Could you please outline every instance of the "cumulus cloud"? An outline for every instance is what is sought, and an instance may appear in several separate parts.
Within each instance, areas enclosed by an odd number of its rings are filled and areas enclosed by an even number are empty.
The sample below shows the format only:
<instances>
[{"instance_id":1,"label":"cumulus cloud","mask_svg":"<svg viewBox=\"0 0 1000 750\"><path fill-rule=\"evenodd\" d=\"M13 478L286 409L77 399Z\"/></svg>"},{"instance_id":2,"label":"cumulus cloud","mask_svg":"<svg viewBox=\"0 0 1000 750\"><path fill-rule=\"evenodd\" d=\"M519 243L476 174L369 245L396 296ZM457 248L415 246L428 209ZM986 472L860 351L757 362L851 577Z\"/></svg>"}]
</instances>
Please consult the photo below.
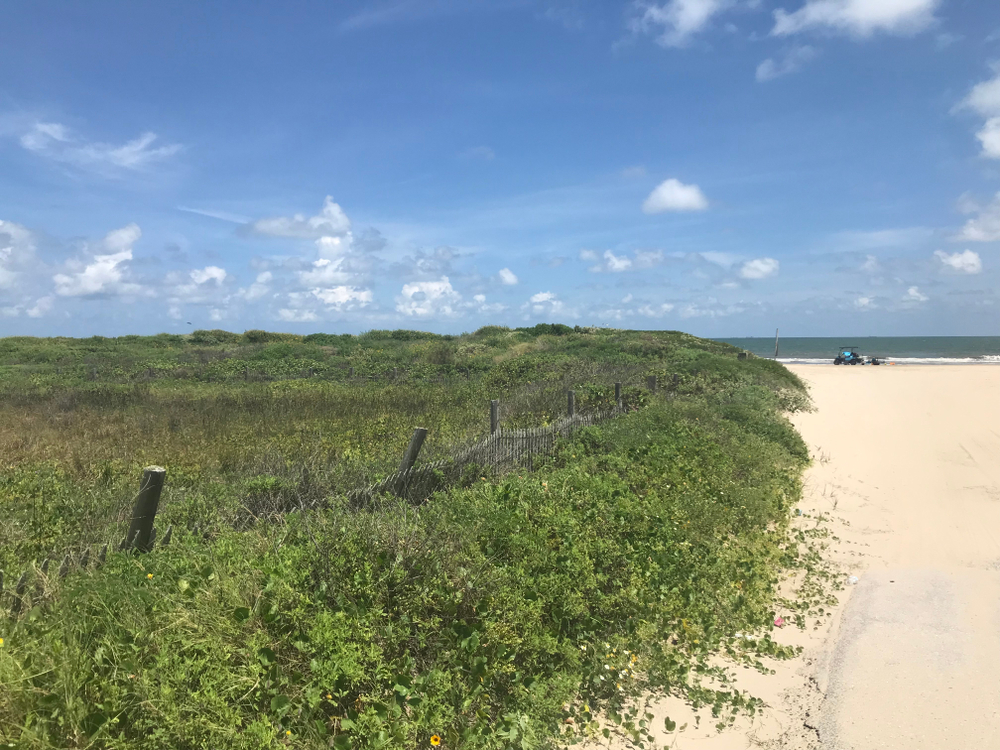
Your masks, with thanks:
<instances>
[{"instance_id":1,"label":"cumulus cloud","mask_svg":"<svg viewBox=\"0 0 1000 750\"><path fill-rule=\"evenodd\" d=\"M769 58L761 62L756 69L756 81L765 82L797 71L816 56L816 51L810 46L805 45L794 47L778 58Z\"/></svg>"},{"instance_id":2,"label":"cumulus cloud","mask_svg":"<svg viewBox=\"0 0 1000 750\"><path fill-rule=\"evenodd\" d=\"M537 293L531 296L528 301L522 306L522 310L535 315L552 314L557 314L563 311L564 306L555 293L547 291Z\"/></svg>"},{"instance_id":3,"label":"cumulus cloud","mask_svg":"<svg viewBox=\"0 0 1000 750\"><path fill-rule=\"evenodd\" d=\"M997 193L992 202L982 207L970 199L965 199L961 207L964 213L977 214L968 220L958 235L957 239L978 242L1000 241L1000 193Z\"/></svg>"},{"instance_id":4,"label":"cumulus cloud","mask_svg":"<svg viewBox=\"0 0 1000 750\"><path fill-rule=\"evenodd\" d=\"M344 260L340 258L333 260L326 258L321 258L311 263L311 270L299 272L298 277L300 284L305 287L327 286L344 284L351 280L352 274L344 269Z\"/></svg>"},{"instance_id":5,"label":"cumulus cloud","mask_svg":"<svg viewBox=\"0 0 1000 750\"><path fill-rule=\"evenodd\" d=\"M739 275L745 279L765 279L778 273L780 266L779 261L773 258L765 257L746 261L740 268Z\"/></svg>"},{"instance_id":6,"label":"cumulus cloud","mask_svg":"<svg viewBox=\"0 0 1000 750\"><path fill-rule=\"evenodd\" d=\"M983 157L1000 159L1000 67L994 78L976 84L962 102L958 105L957 109L968 109L973 111L984 118L984 125L975 135L982 145L981 153Z\"/></svg>"},{"instance_id":7,"label":"cumulus cloud","mask_svg":"<svg viewBox=\"0 0 1000 750\"><path fill-rule=\"evenodd\" d=\"M372 290L343 285L329 288L312 290L312 294L327 307L339 312L365 307L372 303L373 299Z\"/></svg>"},{"instance_id":8,"label":"cumulus cloud","mask_svg":"<svg viewBox=\"0 0 1000 750\"><path fill-rule=\"evenodd\" d=\"M328 252L340 252L343 245L343 238L349 236L351 223L339 204L334 202L331 196L327 196L320 211L316 216L307 217L303 214L296 214L290 217L276 217L261 219L251 225L252 231L258 234L268 236L319 240L325 238L331 238L324 241L321 248ZM337 238L341 242L333 242Z\"/></svg>"},{"instance_id":9,"label":"cumulus cloud","mask_svg":"<svg viewBox=\"0 0 1000 750\"><path fill-rule=\"evenodd\" d=\"M396 311L411 317L452 316L456 314L462 301L461 295L453 288L447 276L443 276L437 281L425 281L408 283L403 286L400 294L396 299Z\"/></svg>"},{"instance_id":10,"label":"cumulus cloud","mask_svg":"<svg viewBox=\"0 0 1000 750\"><path fill-rule=\"evenodd\" d=\"M657 35L656 41L664 47L679 47L687 45L693 36L708 26L714 16L734 5L734 0L670 0L661 4L640 1L636 3L636 13L631 20L630 25L633 33L648 33Z\"/></svg>"},{"instance_id":11,"label":"cumulus cloud","mask_svg":"<svg viewBox=\"0 0 1000 750\"><path fill-rule=\"evenodd\" d=\"M638 312L641 315L652 318L661 317L674 310L674 305L670 303L662 303L658 305L653 305L647 304L639 307Z\"/></svg>"},{"instance_id":12,"label":"cumulus cloud","mask_svg":"<svg viewBox=\"0 0 1000 750\"><path fill-rule=\"evenodd\" d=\"M856 309L864 311L870 310L876 308L877 306L875 302L871 297L866 296L862 296L855 299L853 304Z\"/></svg>"},{"instance_id":13,"label":"cumulus cloud","mask_svg":"<svg viewBox=\"0 0 1000 750\"><path fill-rule=\"evenodd\" d=\"M590 267L589 270L594 273L614 273L651 268L663 261L663 251L636 250L631 258L624 254L617 255L609 249L603 253L602 261ZM592 259L596 259L596 253L592 253Z\"/></svg>"},{"instance_id":14,"label":"cumulus cloud","mask_svg":"<svg viewBox=\"0 0 1000 750\"><path fill-rule=\"evenodd\" d=\"M226 279L227 275L225 270L216 266L208 266L203 269L195 269L190 272L191 278L196 284L201 285L213 280L217 285L222 283Z\"/></svg>"},{"instance_id":15,"label":"cumulus cloud","mask_svg":"<svg viewBox=\"0 0 1000 750\"><path fill-rule=\"evenodd\" d=\"M595 251L586 249L579 252L579 256L580 260L588 262L597 261L598 255Z\"/></svg>"},{"instance_id":16,"label":"cumulus cloud","mask_svg":"<svg viewBox=\"0 0 1000 750\"><path fill-rule=\"evenodd\" d=\"M876 273L879 269L879 263L877 257L873 255L867 255L865 260L860 267L863 272L870 273Z\"/></svg>"},{"instance_id":17,"label":"cumulus cloud","mask_svg":"<svg viewBox=\"0 0 1000 750\"><path fill-rule=\"evenodd\" d=\"M248 301L256 301L267 295L271 289L270 284L273 279L273 273L266 271L257 275L256 279L250 286L240 290L237 295Z\"/></svg>"},{"instance_id":18,"label":"cumulus cloud","mask_svg":"<svg viewBox=\"0 0 1000 750\"><path fill-rule=\"evenodd\" d=\"M166 279L166 292L171 316L177 318L181 316L182 305L215 305L228 303L228 295L220 296L220 288L229 275L223 268L216 266L208 266L202 269L193 269L185 273L170 273ZM218 315L223 314L220 308Z\"/></svg>"},{"instance_id":19,"label":"cumulus cloud","mask_svg":"<svg viewBox=\"0 0 1000 750\"><path fill-rule=\"evenodd\" d=\"M0 289L8 289L14 287L20 277L22 269L34 259L35 247L35 240L32 232L23 226L9 221L0 220Z\"/></svg>"},{"instance_id":20,"label":"cumulus cloud","mask_svg":"<svg viewBox=\"0 0 1000 750\"><path fill-rule=\"evenodd\" d=\"M30 130L21 136L20 141L22 147L35 154L84 169L101 172L113 171L138 171L165 160L181 151L182 147L178 144L153 146L158 137L155 133L147 132L121 145L87 141L74 134L70 129L59 123L36 122Z\"/></svg>"},{"instance_id":21,"label":"cumulus cloud","mask_svg":"<svg viewBox=\"0 0 1000 750\"><path fill-rule=\"evenodd\" d=\"M698 186L694 184L686 185L673 177L664 181L653 190L642 205L642 210L648 214L652 214L673 211L681 212L688 211L698 211L707 209L708 201Z\"/></svg>"},{"instance_id":22,"label":"cumulus cloud","mask_svg":"<svg viewBox=\"0 0 1000 750\"><path fill-rule=\"evenodd\" d=\"M278 319L285 322L301 323L306 322L314 322L319 320L317 313L311 310L299 310L288 308L283 308L278 311Z\"/></svg>"},{"instance_id":23,"label":"cumulus cloud","mask_svg":"<svg viewBox=\"0 0 1000 750\"><path fill-rule=\"evenodd\" d=\"M780 36L815 30L844 33L858 37L868 37L876 33L899 35L908 35L923 31L935 22L934 12L940 0L806 0L805 4L793 13L780 8L774 11L775 24L771 33Z\"/></svg>"},{"instance_id":24,"label":"cumulus cloud","mask_svg":"<svg viewBox=\"0 0 1000 750\"><path fill-rule=\"evenodd\" d=\"M903 301L914 302L925 302L929 299L928 296L922 293L916 285L909 287Z\"/></svg>"},{"instance_id":25,"label":"cumulus cloud","mask_svg":"<svg viewBox=\"0 0 1000 750\"><path fill-rule=\"evenodd\" d=\"M71 261L68 265L69 273L62 273L54 275L55 293L60 296L79 297L107 296L134 296L144 291L142 286L127 280L128 263L133 257L132 246L141 236L141 229L135 224L130 224L125 227L110 232L101 243L104 250L109 251L104 254L94 254L89 261Z\"/></svg>"},{"instance_id":26,"label":"cumulus cloud","mask_svg":"<svg viewBox=\"0 0 1000 750\"><path fill-rule=\"evenodd\" d=\"M972 275L979 274L982 270L982 264L980 256L975 251L967 250L950 254L940 250L935 251L934 255L939 260L942 265L943 269L951 272Z\"/></svg>"},{"instance_id":27,"label":"cumulus cloud","mask_svg":"<svg viewBox=\"0 0 1000 750\"><path fill-rule=\"evenodd\" d=\"M499 271L499 275L501 282L505 285L516 285L519 281L518 277L508 268L504 268Z\"/></svg>"}]
</instances>

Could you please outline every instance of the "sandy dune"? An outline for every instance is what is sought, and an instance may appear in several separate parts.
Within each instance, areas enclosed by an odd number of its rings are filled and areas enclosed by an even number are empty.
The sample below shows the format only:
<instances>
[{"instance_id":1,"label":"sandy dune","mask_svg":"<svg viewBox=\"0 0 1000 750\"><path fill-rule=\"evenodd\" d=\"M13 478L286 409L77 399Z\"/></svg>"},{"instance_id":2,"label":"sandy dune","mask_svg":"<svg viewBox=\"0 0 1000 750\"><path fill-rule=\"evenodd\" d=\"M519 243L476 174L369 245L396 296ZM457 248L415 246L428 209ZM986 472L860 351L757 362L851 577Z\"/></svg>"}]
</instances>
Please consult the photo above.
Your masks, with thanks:
<instances>
[{"instance_id":1,"label":"sandy dune","mask_svg":"<svg viewBox=\"0 0 1000 750\"><path fill-rule=\"evenodd\" d=\"M678 750L735 750L742 747L793 750L1000 750L1000 366L841 367L816 365L791 367L809 384L817 411L793 418L815 459L806 475L801 524L823 513L836 539L828 552L846 576L857 575L859 584L845 587L836 615L821 629L803 632L787 627L778 638L806 649L800 658L776 665L773 677L742 669L737 684L769 703L769 709L752 721L742 720L724 733L690 729L669 739ZM680 702L668 699L656 711L682 722L693 718Z\"/></svg>"}]
</instances>

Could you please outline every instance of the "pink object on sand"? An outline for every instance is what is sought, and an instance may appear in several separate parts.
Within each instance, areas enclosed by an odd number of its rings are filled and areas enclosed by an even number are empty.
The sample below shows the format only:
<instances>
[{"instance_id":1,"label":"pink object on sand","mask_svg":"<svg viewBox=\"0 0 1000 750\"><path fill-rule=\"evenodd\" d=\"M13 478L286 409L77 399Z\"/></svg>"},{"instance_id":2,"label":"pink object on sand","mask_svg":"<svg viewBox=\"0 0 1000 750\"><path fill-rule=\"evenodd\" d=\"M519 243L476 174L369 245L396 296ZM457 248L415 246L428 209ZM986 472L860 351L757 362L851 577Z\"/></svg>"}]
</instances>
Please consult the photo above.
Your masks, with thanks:
<instances>
[{"instance_id":1,"label":"pink object on sand","mask_svg":"<svg viewBox=\"0 0 1000 750\"><path fill-rule=\"evenodd\" d=\"M779 616L774 621L774 625L780 628L785 626L786 622L783 618Z\"/></svg>"}]
</instances>

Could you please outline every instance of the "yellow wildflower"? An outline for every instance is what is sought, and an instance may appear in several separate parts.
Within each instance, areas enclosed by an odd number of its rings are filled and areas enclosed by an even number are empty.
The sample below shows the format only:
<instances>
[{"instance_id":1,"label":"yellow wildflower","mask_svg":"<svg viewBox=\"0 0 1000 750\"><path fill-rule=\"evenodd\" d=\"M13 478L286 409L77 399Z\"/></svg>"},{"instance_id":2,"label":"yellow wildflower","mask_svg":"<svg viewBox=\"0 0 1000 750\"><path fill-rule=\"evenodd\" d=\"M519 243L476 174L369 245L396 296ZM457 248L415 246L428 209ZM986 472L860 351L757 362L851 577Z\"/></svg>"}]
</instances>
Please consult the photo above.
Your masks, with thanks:
<instances>
[{"instance_id":1,"label":"yellow wildflower","mask_svg":"<svg viewBox=\"0 0 1000 750\"><path fill-rule=\"evenodd\" d=\"M441 745L441 739L439 735L435 734L430 737L430 744L435 747Z\"/></svg>"},{"instance_id":2,"label":"yellow wildflower","mask_svg":"<svg viewBox=\"0 0 1000 750\"><path fill-rule=\"evenodd\" d=\"M147 579L151 579L153 578L153 574L151 573L147 573Z\"/></svg>"}]
</instances>

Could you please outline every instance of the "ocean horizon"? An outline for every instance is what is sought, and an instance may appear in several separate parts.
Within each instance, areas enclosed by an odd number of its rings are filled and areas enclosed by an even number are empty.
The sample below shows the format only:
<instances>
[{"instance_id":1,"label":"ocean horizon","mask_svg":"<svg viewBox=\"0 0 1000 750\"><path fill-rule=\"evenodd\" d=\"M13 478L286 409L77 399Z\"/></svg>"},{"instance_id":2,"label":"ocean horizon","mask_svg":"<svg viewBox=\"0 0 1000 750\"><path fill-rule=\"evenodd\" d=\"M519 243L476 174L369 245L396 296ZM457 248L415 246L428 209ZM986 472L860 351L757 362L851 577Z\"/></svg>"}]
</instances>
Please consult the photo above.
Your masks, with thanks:
<instances>
[{"instance_id":1,"label":"ocean horizon","mask_svg":"<svg viewBox=\"0 0 1000 750\"><path fill-rule=\"evenodd\" d=\"M779 338L778 361L789 364L831 364L840 347L855 347L862 355L875 357L900 364L1000 364L1000 336L916 336L894 337L869 336L865 337L797 337ZM774 358L775 342L773 337L715 338L759 356Z\"/></svg>"}]
</instances>

